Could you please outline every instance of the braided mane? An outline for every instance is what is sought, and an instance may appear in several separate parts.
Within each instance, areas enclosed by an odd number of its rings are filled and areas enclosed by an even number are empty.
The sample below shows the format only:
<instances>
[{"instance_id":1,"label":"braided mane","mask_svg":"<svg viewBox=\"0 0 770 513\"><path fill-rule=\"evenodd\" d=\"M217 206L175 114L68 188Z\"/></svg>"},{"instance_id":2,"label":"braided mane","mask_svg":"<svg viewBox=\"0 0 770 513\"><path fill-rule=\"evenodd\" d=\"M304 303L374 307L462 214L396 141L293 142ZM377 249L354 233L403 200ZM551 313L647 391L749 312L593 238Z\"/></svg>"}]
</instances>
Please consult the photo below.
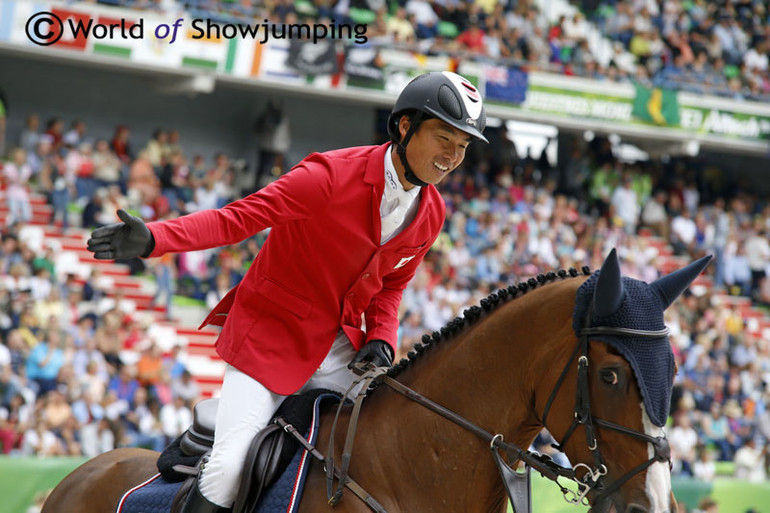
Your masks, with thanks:
<instances>
[{"instance_id":1,"label":"braided mane","mask_svg":"<svg viewBox=\"0 0 770 513\"><path fill-rule=\"evenodd\" d=\"M535 277L492 293L487 298L480 300L480 306L473 306L466 309L463 314L450 321L438 331L423 335L421 343L417 343L408 353L407 358L402 359L388 370L389 377L396 377L429 348L435 346L439 343L450 339L465 328L473 325L486 313L490 313L503 304L508 302L546 284L569 277L577 277L581 275L588 276L592 274L588 266L583 266L580 272L575 269L552 271L545 274L540 274Z\"/></svg>"}]
</instances>

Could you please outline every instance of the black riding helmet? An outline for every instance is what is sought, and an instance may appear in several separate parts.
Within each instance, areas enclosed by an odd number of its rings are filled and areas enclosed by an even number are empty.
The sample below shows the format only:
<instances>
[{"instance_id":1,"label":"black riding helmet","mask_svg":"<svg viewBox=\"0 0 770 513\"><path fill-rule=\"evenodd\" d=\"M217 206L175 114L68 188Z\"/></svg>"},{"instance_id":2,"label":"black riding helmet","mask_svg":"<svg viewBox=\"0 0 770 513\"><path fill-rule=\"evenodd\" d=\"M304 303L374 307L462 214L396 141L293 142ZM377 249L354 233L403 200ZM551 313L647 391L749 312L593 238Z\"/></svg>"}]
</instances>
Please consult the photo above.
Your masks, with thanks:
<instances>
[{"instance_id":1,"label":"black riding helmet","mask_svg":"<svg viewBox=\"0 0 770 513\"><path fill-rule=\"evenodd\" d=\"M421 123L428 119L437 118L477 139L489 143L482 133L486 123L486 116L481 96L476 88L466 78L454 73L445 71L427 73L414 78L402 91L395 103L387 125L389 135L393 143L397 145L397 152L406 171L405 178L411 183L418 186L429 185L417 177L408 164L405 153L407 144ZM402 143L401 141L398 126L401 116L410 115L410 127Z\"/></svg>"}]
</instances>

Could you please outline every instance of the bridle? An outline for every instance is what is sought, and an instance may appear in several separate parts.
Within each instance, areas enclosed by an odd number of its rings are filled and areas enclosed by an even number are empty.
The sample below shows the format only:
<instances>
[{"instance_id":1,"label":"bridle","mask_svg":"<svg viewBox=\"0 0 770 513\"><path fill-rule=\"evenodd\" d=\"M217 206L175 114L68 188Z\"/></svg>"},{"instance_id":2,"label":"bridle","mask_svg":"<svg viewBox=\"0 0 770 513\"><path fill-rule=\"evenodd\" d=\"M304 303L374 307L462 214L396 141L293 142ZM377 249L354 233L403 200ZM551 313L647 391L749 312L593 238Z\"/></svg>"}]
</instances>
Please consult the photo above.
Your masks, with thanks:
<instances>
[{"instance_id":1,"label":"bridle","mask_svg":"<svg viewBox=\"0 0 770 513\"><path fill-rule=\"evenodd\" d=\"M580 462L571 469L576 473L571 480L576 482L579 488L577 493L561 487L566 501L575 504L582 503L588 505L585 501L589 492L596 491L595 503L599 503L607 498L629 480L656 462L668 462L671 466L671 456L669 443L665 436L653 437L647 434L593 416L590 407L590 398L588 378L588 342L590 336L622 336L640 338L660 338L669 335L669 329L653 330L639 330L615 327L601 326L597 327L585 327L580 331L578 343L560 376L546 403L541 421L543 426L547 427L546 420L552 404L568 372L570 365L577 356L578 363L577 388L573 420L560 443L553 445L558 450L563 451L566 444L579 425L584 427L586 442L594 460L594 469ZM604 482L607 471L595 434L595 426L611 430L651 443L654 452L652 457L632 469L608 486ZM576 475L578 468L587 470L579 480Z\"/></svg>"},{"instance_id":2,"label":"bridle","mask_svg":"<svg viewBox=\"0 0 770 513\"><path fill-rule=\"evenodd\" d=\"M356 400L347 435L341 470L334 466L332 443L337 422L336 418L331 432L329 456L324 459L320 454L314 454L327 465L327 493L330 505L335 505L341 500L343 486L349 487L375 512L386 513L384 508L347 476L358 413L367 389L374 384L383 384L488 442L494 459L516 513L529 513L531 506L528 469L525 474L513 470L500 455L501 450L506 453L509 461L519 460L558 485L567 503L588 505L588 493L598 492L592 499L598 505L632 478L656 462L667 462L671 465L670 446L665 436L655 437L593 416L590 409L588 341L591 336L619 336L650 339L664 337L669 334L668 328L657 330L641 330L603 326L581 328L577 345L557 381L546 403L541 422L546 427L547 416L574 360L578 359L577 389L573 420L562 440L555 448L562 450L579 425L584 427L588 448L593 456L594 468L580 462L571 468L559 465L546 455L523 449L515 444L504 441L502 433L494 435L454 412L436 403L387 375L387 368L374 368L366 362L352 369L360 376L351 386L348 392L360 383L365 383ZM605 482L607 471L595 434L596 425L653 444L654 455L607 486ZM560 483L559 478L574 482L579 489L575 491ZM331 488L334 477L338 477L339 485L335 491ZM582 477L578 477L578 470L584 470ZM342 401L337 412L338 417L343 405ZM300 436L300 443L307 444ZM588 318L584 326L590 326Z\"/></svg>"}]
</instances>

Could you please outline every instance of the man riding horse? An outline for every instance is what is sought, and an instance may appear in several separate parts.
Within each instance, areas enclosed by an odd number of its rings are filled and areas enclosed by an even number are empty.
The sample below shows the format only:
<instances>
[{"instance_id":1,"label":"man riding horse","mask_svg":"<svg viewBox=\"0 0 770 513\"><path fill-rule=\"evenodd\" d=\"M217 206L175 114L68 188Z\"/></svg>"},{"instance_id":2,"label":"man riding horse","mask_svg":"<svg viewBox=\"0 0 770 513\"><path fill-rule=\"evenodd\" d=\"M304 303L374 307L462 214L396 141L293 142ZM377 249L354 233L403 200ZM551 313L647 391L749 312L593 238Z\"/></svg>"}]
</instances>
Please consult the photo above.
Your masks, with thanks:
<instances>
[{"instance_id":1,"label":"man riding horse","mask_svg":"<svg viewBox=\"0 0 770 513\"><path fill-rule=\"evenodd\" d=\"M321 387L344 392L355 378L348 365L366 360L377 366L391 366L396 346L397 312L403 291L444 225L445 205L435 186L462 163L467 147L475 138L487 142L483 134L486 118L480 93L467 79L450 72L434 72L416 77L401 91L388 122L390 143L311 154L279 180L248 196L219 209L201 211L172 220L146 223L123 211L117 211L122 222L94 230L87 246L97 259L152 258L171 252L194 251L237 243L269 227L271 233L242 282L228 293L203 323L223 326L216 344L217 353L227 362L216 421L213 451L182 508L183 513L223 512L232 506L249 443L266 424L286 396L303 389ZM362 329L362 313L366 320L365 333Z\"/></svg>"}]
</instances>

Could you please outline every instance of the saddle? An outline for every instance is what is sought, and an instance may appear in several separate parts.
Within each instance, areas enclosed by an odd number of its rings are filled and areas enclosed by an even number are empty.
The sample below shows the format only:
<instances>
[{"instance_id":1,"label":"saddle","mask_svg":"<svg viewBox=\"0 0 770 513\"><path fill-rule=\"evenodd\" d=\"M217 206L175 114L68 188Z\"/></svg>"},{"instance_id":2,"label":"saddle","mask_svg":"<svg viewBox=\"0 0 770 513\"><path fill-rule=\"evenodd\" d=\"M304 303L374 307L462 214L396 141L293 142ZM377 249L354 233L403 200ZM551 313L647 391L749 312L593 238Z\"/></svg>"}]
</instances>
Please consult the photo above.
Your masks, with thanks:
<instances>
[{"instance_id":1,"label":"saddle","mask_svg":"<svg viewBox=\"0 0 770 513\"><path fill-rule=\"evenodd\" d=\"M298 442L290 436L276 422L272 422L255 436L250 444L242 473L233 513L252 513L263 493L283 472L300 446ZM214 430L219 399L208 399L198 402L194 408L192 425L163 451L157 463L159 472L168 481L188 480L181 488L172 506L172 512L178 512L209 453L214 443ZM310 429L314 401L321 394L333 393L328 390L317 389L298 395L288 396L273 418L281 418L302 434Z\"/></svg>"}]
</instances>

